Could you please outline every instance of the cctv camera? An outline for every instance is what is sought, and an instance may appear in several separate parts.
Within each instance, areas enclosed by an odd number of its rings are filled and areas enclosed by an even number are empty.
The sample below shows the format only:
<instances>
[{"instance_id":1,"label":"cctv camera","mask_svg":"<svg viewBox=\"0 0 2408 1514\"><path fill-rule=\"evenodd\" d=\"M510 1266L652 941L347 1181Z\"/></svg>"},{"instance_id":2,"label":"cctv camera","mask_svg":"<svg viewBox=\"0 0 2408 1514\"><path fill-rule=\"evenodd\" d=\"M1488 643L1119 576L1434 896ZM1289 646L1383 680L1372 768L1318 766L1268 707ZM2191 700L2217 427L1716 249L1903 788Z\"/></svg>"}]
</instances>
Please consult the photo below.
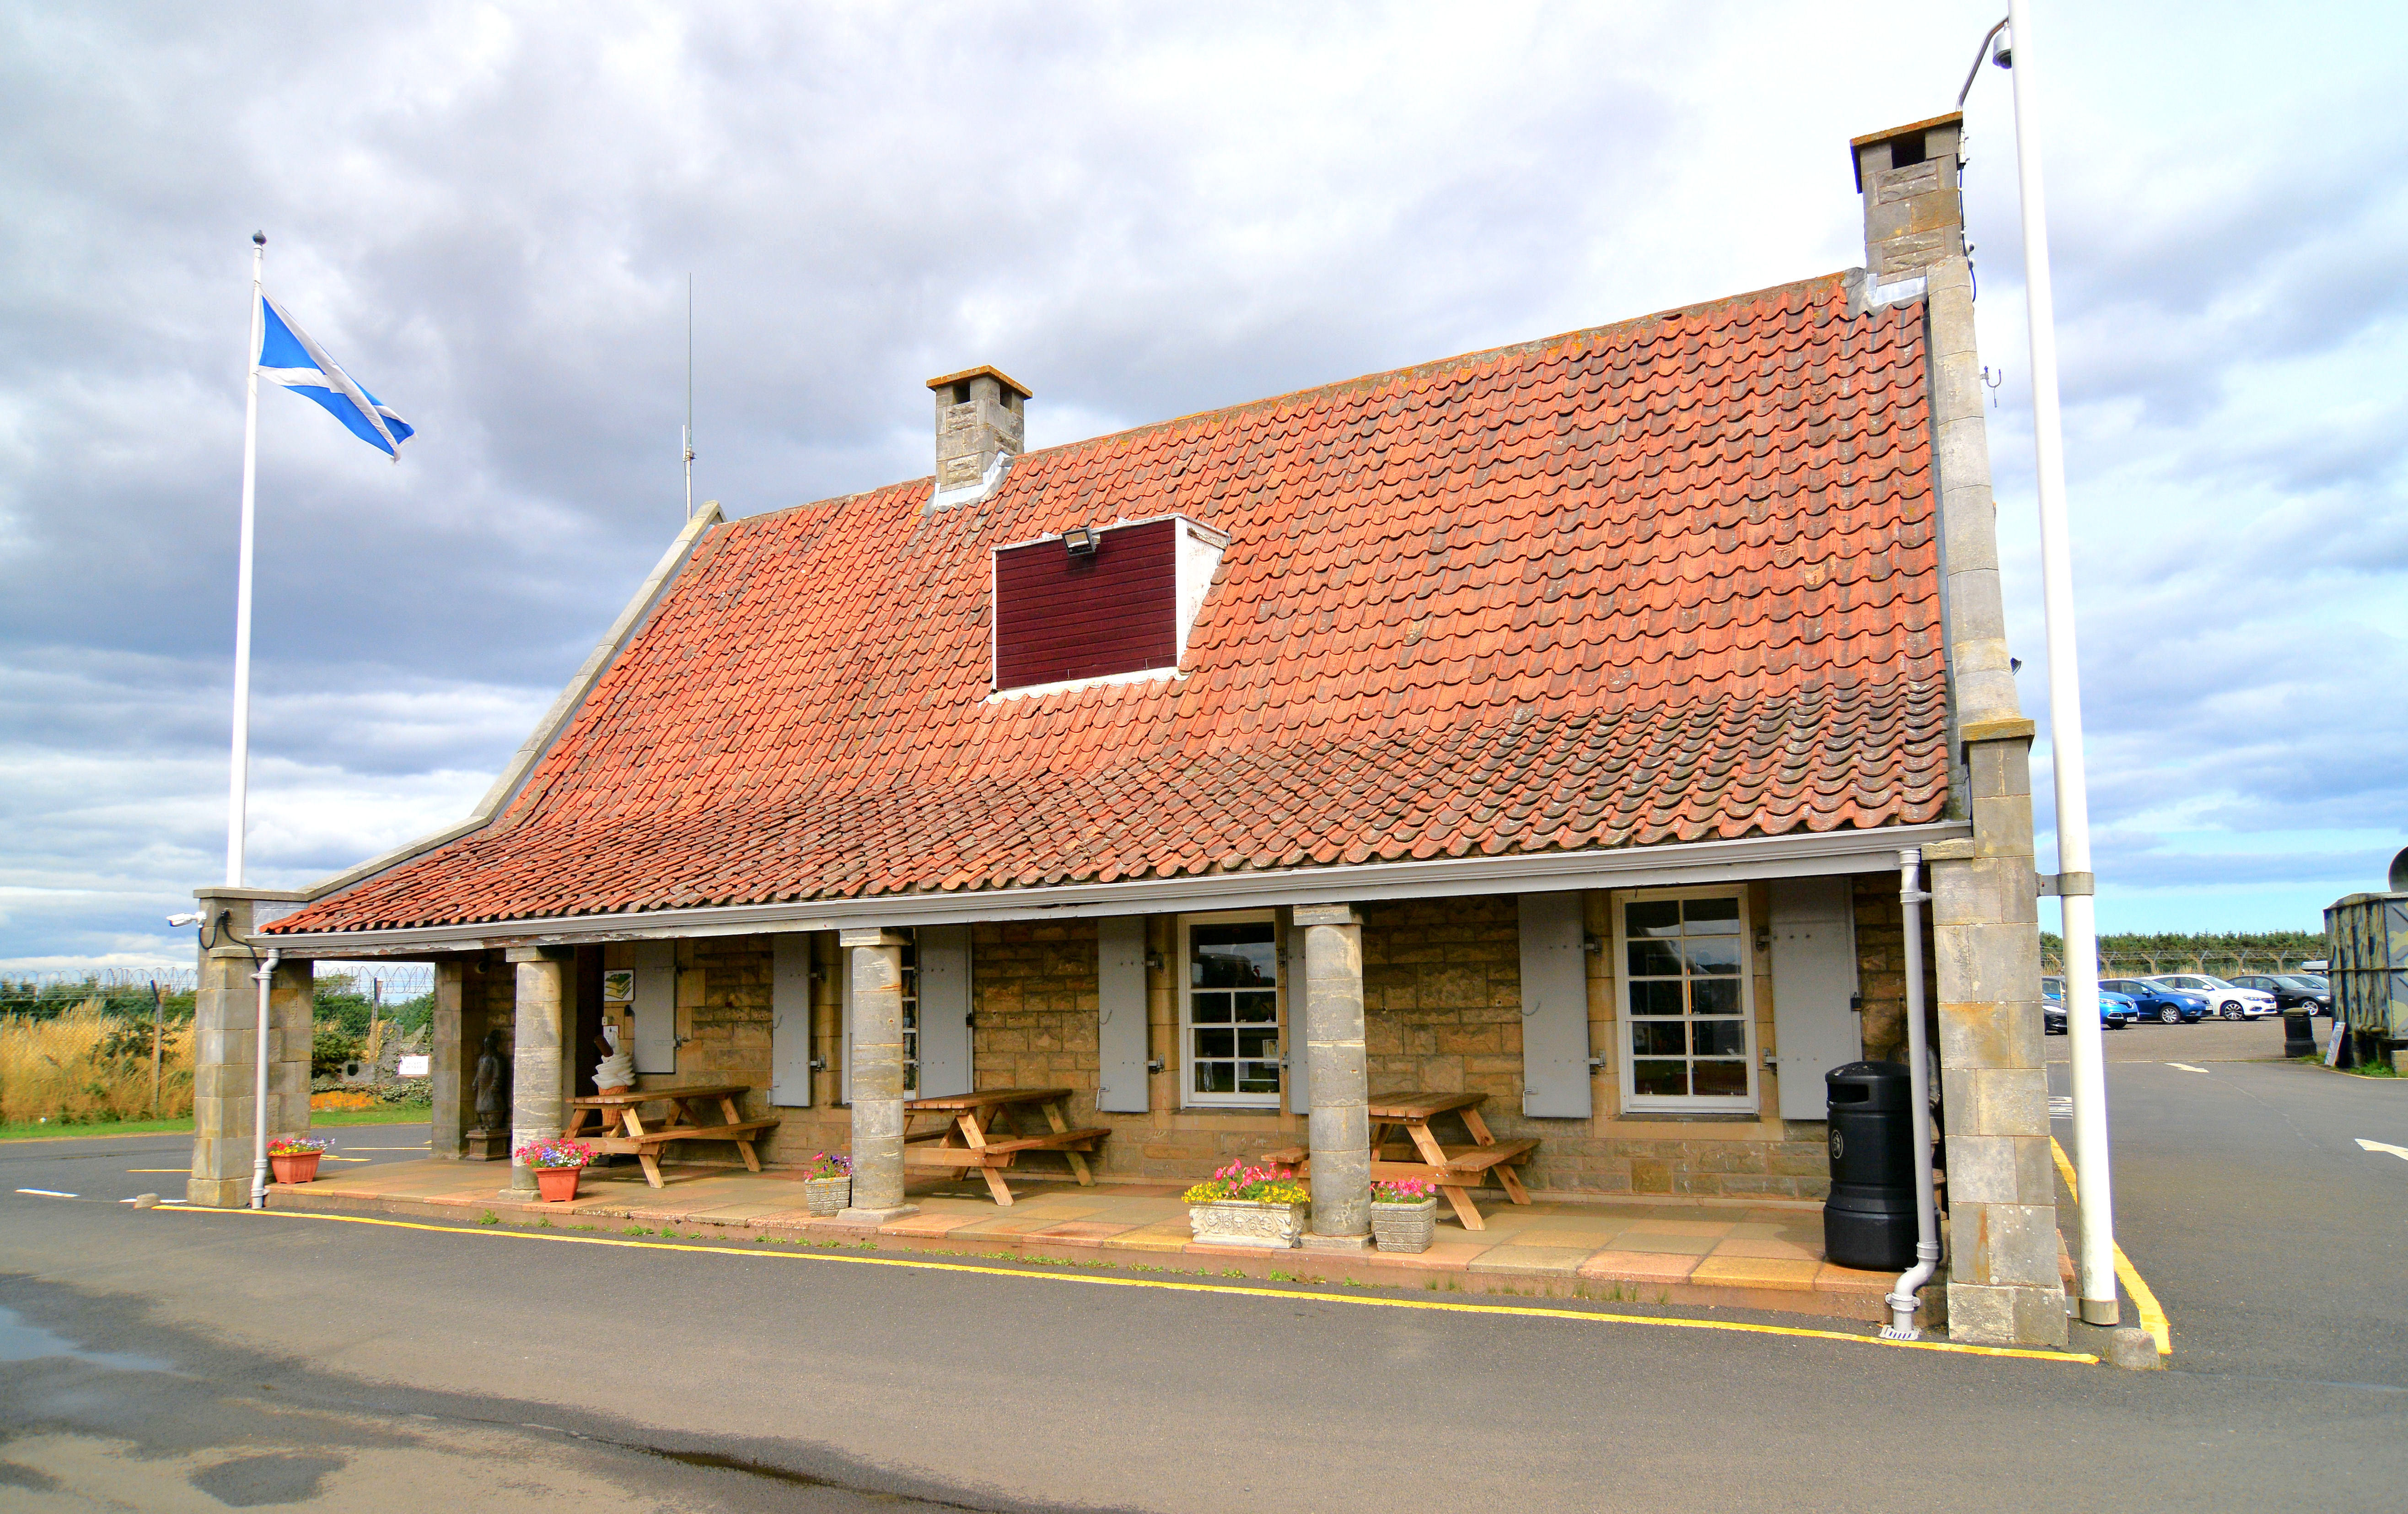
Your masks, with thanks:
<instances>
[{"instance_id":1,"label":"cctv camera","mask_svg":"<svg viewBox=\"0 0 2408 1514\"><path fill-rule=\"evenodd\" d=\"M204 918L201 914L195 912L177 914L167 916L167 923L174 928L182 928L197 925Z\"/></svg>"}]
</instances>

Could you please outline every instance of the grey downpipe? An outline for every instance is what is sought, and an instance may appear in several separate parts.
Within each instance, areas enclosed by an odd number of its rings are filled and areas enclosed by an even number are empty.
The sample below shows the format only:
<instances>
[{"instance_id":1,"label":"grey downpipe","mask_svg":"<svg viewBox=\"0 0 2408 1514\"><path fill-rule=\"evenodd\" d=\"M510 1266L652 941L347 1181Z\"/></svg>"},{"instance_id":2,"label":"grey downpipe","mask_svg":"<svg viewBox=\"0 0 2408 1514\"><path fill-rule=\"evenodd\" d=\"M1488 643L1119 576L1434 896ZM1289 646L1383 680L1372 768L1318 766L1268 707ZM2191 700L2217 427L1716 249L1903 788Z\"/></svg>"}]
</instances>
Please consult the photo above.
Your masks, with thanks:
<instances>
[{"instance_id":1,"label":"grey downpipe","mask_svg":"<svg viewBox=\"0 0 2408 1514\"><path fill-rule=\"evenodd\" d=\"M269 1046L272 979L280 959L280 950L271 947L254 976L259 984L255 1049L254 1111L254 1167L249 1207L265 1209L269 1172L268 1144Z\"/></svg>"},{"instance_id":2,"label":"grey downpipe","mask_svg":"<svg viewBox=\"0 0 2408 1514\"><path fill-rule=\"evenodd\" d=\"M1900 850L1900 900L1903 918L1905 988L1917 1208L1916 1263L1899 1277L1892 1292L1884 1300L1893 1311L1893 1321L1879 1333L1885 1339L1914 1340L1921 1335L1914 1322L1919 1291L1935 1275L1940 1256L1933 1190L1928 1044L1921 933L1924 905L1932 897L1919 887L1922 858L1918 847Z\"/></svg>"}]
</instances>

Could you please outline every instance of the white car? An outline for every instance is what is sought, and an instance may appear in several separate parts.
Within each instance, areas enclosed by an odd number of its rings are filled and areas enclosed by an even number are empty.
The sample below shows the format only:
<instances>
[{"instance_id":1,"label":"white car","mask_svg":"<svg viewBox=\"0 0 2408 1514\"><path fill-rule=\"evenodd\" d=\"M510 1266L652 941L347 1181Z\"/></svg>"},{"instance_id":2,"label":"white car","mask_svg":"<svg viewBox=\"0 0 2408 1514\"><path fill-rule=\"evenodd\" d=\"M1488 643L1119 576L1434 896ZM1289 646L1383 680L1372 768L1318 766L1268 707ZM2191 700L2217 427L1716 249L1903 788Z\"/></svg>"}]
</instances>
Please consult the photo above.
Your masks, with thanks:
<instances>
[{"instance_id":1,"label":"white car","mask_svg":"<svg viewBox=\"0 0 2408 1514\"><path fill-rule=\"evenodd\" d=\"M2262 990L2240 987L2208 974L2158 974L2142 980L2168 988L2197 995L2208 1001L2210 1012L2229 1020L2251 1019L2276 1015L2279 1011L2274 996Z\"/></svg>"}]
</instances>

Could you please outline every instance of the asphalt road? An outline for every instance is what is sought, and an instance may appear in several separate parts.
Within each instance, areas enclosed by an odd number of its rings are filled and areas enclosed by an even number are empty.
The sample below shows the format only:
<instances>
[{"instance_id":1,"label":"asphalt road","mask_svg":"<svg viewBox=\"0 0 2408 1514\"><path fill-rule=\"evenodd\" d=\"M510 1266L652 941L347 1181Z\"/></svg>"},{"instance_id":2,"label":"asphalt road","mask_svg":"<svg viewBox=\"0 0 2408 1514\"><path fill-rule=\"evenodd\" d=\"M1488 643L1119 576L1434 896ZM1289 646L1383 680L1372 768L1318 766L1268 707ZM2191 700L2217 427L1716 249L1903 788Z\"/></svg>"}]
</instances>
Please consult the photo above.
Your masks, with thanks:
<instances>
[{"instance_id":1,"label":"asphalt road","mask_svg":"<svg viewBox=\"0 0 2408 1514\"><path fill-rule=\"evenodd\" d=\"M893 1253L696 1250L274 1217L137 1210L116 1202L146 1188L172 1193L179 1144L153 1138L0 1146L0 1507L14 1509L593 1506L679 1509L894 1508L1247 1510L1454 1509L2396 1508L2408 1461L2397 1288L2408 1162L2355 1146L2358 1133L2408 1146L2408 1089L2281 1064L2180 1070L2123 1063L2111 1070L2128 1249L2174 1318L2177 1370L2160 1374L1565 1317L1397 1308L1291 1292L1216 1294L865 1263ZM344 1146L408 1146L423 1136L374 1126L340 1132ZM1169 1279L1065 1268L1058 1276Z\"/></svg>"}]
</instances>

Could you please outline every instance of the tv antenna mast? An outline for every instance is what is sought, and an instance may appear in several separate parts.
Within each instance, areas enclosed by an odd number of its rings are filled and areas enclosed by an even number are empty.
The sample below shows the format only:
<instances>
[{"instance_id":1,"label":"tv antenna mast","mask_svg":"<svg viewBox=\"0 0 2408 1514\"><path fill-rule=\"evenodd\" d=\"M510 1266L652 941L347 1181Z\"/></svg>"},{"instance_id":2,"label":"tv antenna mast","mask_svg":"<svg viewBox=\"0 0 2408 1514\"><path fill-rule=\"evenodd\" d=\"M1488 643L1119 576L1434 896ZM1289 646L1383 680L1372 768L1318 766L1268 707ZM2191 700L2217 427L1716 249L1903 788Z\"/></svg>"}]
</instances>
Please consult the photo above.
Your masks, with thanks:
<instances>
[{"instance_id":1,"label":"tv antenna mast","mask_svg":"<svg viewBox=\"0 0 2408 1514\"><path fill-rule=\"evenodd\" d=\"M694 512L693 471L696 454L694 444L694 349L693 331L694 284L693 274L688 272L686 410L682 451L684 472L686 519L691 521Z\"/></svg>"}]
</instances>

